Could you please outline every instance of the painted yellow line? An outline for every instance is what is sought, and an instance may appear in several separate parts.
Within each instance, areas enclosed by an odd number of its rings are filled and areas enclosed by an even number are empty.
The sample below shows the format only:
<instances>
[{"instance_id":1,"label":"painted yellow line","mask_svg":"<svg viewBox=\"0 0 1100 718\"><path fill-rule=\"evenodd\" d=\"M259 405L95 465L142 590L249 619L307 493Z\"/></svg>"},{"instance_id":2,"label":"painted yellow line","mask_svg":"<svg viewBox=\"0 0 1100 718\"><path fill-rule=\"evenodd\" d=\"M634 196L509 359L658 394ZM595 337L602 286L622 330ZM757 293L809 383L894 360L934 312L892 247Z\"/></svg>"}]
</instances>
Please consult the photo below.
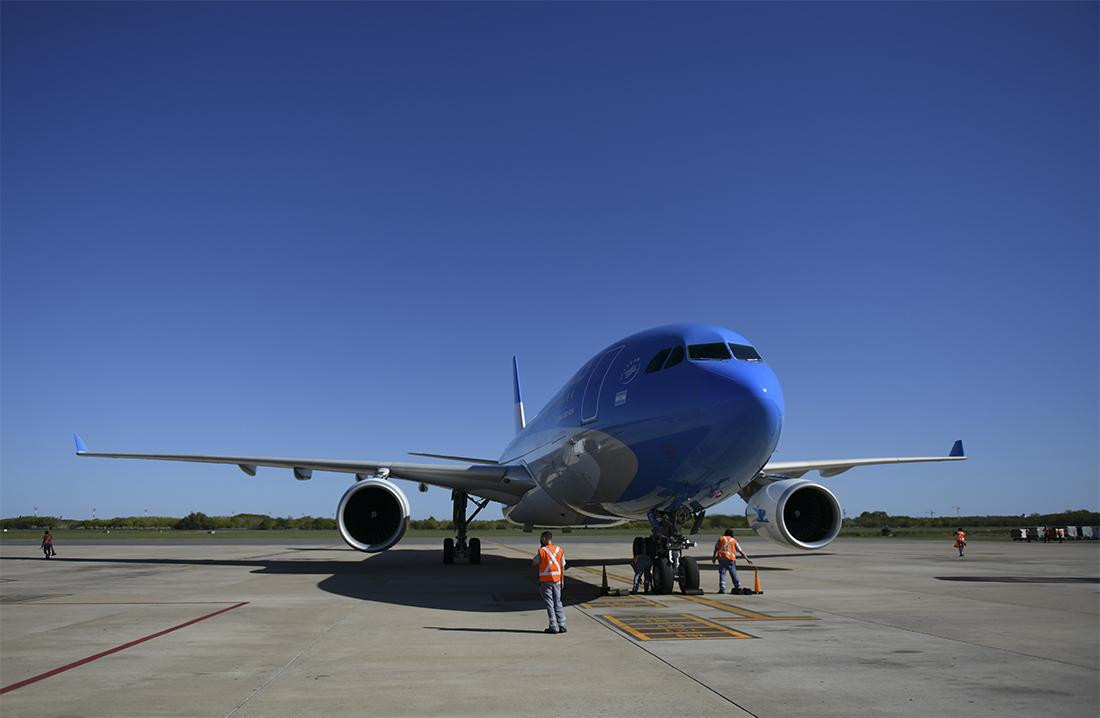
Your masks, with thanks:
<instances>
[{"instance_id":1,"label":"painted yellow line","mask_svg":"<svg viewBox=\"0 0 1100 718\"><path fill-rule=\"evenodd\" d=\"M783 617L760 613L711 599L694 596L681 595L679 598L726 612L736 614L736 617L723 617L719 620L770 621L819 620L813 616L797 616Z\"/></svg>"},{"instance_id":2,"label":"painted yellow line","mask_svg":"<svg viewBox=\"0 0 1100 718\"><path fill-rule=\"evenodd\" d=\"M702 640L756 638L754 636L690 614L621 614L619 615L606 615L602 618L640 641L669 640Z\"/></svg>"},{"instance_id":3,"label":"painted yellow line","mask_svg":"<svg viewBox=\"0 0 1100 718\"><path fill-rule=\"evenodd\" d=\"M583 608L596 609L627 608L643 608L647 607L662 608L666 607L666 605L641 595L631 594L631 595L618 597L612 596L602 596L592 601L580 604Z\"/></svg>"},{"instance_id":4,"label":"painted yellow line","mask_svg":"<svg viewBox=\"0 0 1100 718\"><path fill-rule=\"evenodd\" d=\"M628 578L608 571L608 578L620 581L629 584L633 585L633 577ZM590 572L600 576L602 579L602 569L598 569L593 567L582 566L584 567L577 567L578 569Z\"/></svg>"}]
</instances>

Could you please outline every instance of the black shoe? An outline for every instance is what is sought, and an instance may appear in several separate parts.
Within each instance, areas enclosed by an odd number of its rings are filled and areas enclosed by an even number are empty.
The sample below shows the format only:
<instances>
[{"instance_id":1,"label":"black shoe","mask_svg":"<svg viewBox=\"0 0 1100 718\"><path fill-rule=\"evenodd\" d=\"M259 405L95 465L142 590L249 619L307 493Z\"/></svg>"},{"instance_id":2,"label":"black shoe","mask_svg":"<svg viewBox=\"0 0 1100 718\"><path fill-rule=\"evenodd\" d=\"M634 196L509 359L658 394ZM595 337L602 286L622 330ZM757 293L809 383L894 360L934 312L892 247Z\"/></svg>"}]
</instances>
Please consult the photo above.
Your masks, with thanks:
<instances>
[{"instance_id":1,"label":"black shoe","mask_svg":"<svg viewBox=\"0 0 1100 718\"><path fill-rule=\"evenodd\" d=\"M567 628L563 626L559 628L557 632L560 633L567 633Z\"/></svg>"},{"instance_id":2,"label":"black shoe","mask_svg":"<svg viewBox=\"0 0 1100 718\"><path fill-rule=\"evenodd\" d=\"M721 589L716 593L720 594L724 594L727 592L723 589Z\"/></svg>"},{"instance_id":3,"label":"black shoe","mask_svg":"<svg viewBox=\"0 0 1100 718\"><path fill-rule=\"evenodd\" d=\"M546 628L548 629L544 629L544 633L550 634L554 634L558 633L558 630L554 628L550 627Z\"/></svg>"}]
</instances>

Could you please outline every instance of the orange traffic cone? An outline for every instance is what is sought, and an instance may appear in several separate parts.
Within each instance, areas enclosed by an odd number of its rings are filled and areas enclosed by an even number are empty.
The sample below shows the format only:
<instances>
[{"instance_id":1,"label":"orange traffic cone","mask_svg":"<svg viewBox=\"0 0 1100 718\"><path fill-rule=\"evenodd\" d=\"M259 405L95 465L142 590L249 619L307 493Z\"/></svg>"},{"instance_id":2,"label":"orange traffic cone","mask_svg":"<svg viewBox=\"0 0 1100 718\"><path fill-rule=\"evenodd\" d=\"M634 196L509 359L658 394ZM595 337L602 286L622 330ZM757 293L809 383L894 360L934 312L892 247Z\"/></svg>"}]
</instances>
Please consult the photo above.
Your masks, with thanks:
<instances>
[{"instance_id":1,"label":"orange traffic cone","mask_svg":"<svg viewBox=\"0 0 1100 718\"><path fill-rule=\"evenodd\" d=\"M763 594L759 573L759 567L754 567L754 594Z\"/></svg>"},{"instance_id":2,"label":"orange traffic cone","mask_svg":"<svg viewBox=\"0 0 1100 718\"><path fill-rule=\"evenodd\" d=\"M610 591L608 581L606 567L604 564L602 573L601 590L601 595L608 595Z\"/></svg>"}]
</instances>

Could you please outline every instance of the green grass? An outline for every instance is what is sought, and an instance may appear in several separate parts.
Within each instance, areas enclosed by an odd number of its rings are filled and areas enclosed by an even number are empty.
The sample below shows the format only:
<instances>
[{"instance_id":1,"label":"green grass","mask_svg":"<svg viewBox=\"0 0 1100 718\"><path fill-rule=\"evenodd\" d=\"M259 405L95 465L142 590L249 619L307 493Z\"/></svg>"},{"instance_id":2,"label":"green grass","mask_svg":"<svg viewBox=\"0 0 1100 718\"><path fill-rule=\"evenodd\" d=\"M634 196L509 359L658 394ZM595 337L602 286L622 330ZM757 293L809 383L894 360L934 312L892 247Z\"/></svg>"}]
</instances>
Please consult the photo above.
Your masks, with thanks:
<instances>
[{"instance_id":1,"label":"green grass","mask_svg":"<svg viewBox=\"0 0 1100 718\"><path fill-rule=\"evenodd\" d=\"M116 529L108 533L101 530L53 530L54 539L59 543L104 540L163 540L242 539L279 541L292 540L311 541L340 539L336 530L220 530L212 534L206 531L133 529ZM840 538L872 538L923 539L953 542L953 531L946 531L940 527L891 528L891 537L883 537L879 528L846 528L840 533ZM609 528L605 529L577 529L567 534L559 529L553 532L565 542L567 536L613 536L632 537L643 532L629 528ZM968 540L1010 540L1009 527L965 528ZM473 535L490 540L494 537L531 537L533 542L538 533L528 534L518 528L473 530ZM0 534L0 542L12 540L40 540L43 531L10 529ZM412 537L435 537L441 539L455 534L446 529L410 529L406 535ZM753 532L748 529L735 529L737 536L753 536ZM703 529L701 536L713 536L720 532L716 529Z\"/></svg>"}]
</instances>

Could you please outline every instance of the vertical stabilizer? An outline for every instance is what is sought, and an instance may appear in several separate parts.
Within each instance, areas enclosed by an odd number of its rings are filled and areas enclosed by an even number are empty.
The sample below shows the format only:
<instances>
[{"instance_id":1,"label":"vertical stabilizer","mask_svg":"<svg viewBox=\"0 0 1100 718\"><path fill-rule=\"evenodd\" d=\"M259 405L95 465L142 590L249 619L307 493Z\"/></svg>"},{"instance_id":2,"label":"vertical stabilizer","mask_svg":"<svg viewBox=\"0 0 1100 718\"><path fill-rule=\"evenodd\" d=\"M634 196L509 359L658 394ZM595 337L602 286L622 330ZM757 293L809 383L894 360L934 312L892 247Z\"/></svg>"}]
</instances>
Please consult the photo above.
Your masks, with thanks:
<instances>
[{"instance_id":1,"label":"vertical stabilizer","mask_svg":"<svg viewBox=\"0 0 1100 718\"><path fill-rule=\"evenodd\" d=\"M524 429L526 423L519 376L518 369L518 365L515 355L513 358L513 376L514 404L516 428L517 434Z\"/></svg>"}]
</instances>

